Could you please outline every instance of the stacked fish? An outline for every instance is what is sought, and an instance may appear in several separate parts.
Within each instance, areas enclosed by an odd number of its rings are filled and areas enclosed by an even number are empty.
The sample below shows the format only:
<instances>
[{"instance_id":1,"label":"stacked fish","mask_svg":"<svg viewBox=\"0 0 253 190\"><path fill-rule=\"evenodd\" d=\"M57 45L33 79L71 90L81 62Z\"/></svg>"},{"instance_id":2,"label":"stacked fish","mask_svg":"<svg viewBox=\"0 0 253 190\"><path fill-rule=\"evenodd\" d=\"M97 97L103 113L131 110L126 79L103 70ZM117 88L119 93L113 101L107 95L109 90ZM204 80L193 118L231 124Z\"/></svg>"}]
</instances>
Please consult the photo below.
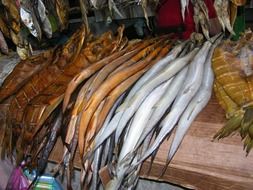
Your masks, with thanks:
<instances>
[{"instance_id":1,"label":"stacked fish","mask_svg":"<svg viewBox=\"0 0 253 190\"><path fill-rule=\"evenodd\" d=\"M1 112L1 123L5 132L1 141L3 149L7 154L11 154L14 145L17 144L16 148L18 152L18 160L22 159L22 155L27 149L29 143L31 150L35 151L34 146L36 147L40 142L33 138L37 133L44 138L45 144L48 139L47 135L54 122L52 120L56 117L53 112L58 107L61 102L68 83L73 77L83 69L93 63L109 55L114 52L123 49L128 42L123 36L123 27L119 28L119 33L116 37L109 31L97 39L91 36L85 35L85 27L83 27L75 33L66 44L44 52L19 63L5 80L0 90ZM50 124L51 125L46 127L46 131L39 131L44 127L41 127ZM33 143L30 143L31 139L33 139ZM85 37L85 46L84 44Z\"/></svg>"},{"instance_id":2,"label":"stacked fish","mask_svg":"<svg viewBox=\"0 0 253 190\"><path fill-rule=\"evenodd\" d=\"M138 179L138 172L142 162L156 151L161 143L176 126L177 130L168 158L168 164L175 153L192 121L207 103L211 95L213 78L211 67L211 61L212 53L220 38L213 45L208 41L203 44L198 40L185 41L173 46L177 43L172 37L164 36L143 40L128 41L123 35L124 27L119 27L116 37L112 32L108 32L97 38L87 34L84 26L74 33L67 43L44 52L19 63L5 80L0 90L1 112L0 116L3 132L1 138L2 156L11 155L15 149L18 164L28 155L30 159L29 166L38 168L38 176L44 170L50 153L54 146L58 137L61 136L64 146L64 154L61 161L53 172L57 173L67 169L68 187L70 189L73 169L73 161L78 148L82 163L82 186L96 189L101 181L97 173L106 165L114 177L105 187L116 189L120 186L134 187Z\"/></svg>"},{"instance_id":3,"label":"stacked fish","mask_svg":"<svg viewBox=\"0 0 253 190\"><path fill-rule=\"evenodd\" d=\"M67 108L70 103L71 96L78 85L86 79L86 82L79 92L77 97L68 128L68 132L65 141L66 145L61 163L55 168L55 172L57 172L66 166L69 174L73 165L73 156L78 142L79 152L82 162L82 169L81 180L83 185L92 189L97 189L99 182L98 174L101 169L107 166L114 177L106 186L107 189L132 188L137 184L138 178L138 172L143 161L155 152L156 152L160 144L175 127L177 127L177 131L170 150L167 164L171 160L179 146L187 130L197 115L205 106L209 100L212 91L213 77L211 66L211 59L214 49L220 40L219 38L213 46L210 42L205 42L202 47L195 47L196 44L189 41L181 43L175 47L167 54L168 46L164 44L164 39L156 41L142 42L141 52L135 55L131 55L131 59L124 63L121 57L101 69L98 74L88 79L87 81L86 77L90 70L84 70L73 79L69 84L65 94L63 105L63 110L66 114ZM136 71L136 67L143 67L144 63L150 63L145 68L146 72L142 70L141 74ZM133 85L132 77L139 78ZM117 68L120 63L127 66L122 70L122 66ZM144 53L148 57L142 58ZM160 49L165 45L165 49Z\"/></svg>"},{"instance_id":4,"label":"stacked fish","mask_svg":"<svg viewBox=\"0 0 253 190\"><path fill-rule=\"evenodd\" d=\"M185 42L173 48L169 54L163 59L159 61L138 80L128 93L121 97L108 115L102 127L94 138L90 144L83 146L79 129L79 148L80 152L84 152L83 160L83 179L88 183L92 175L92 182L91 187L96 188L97 182L97 174L99 169L107 166L113 177L106 185L106 189L134 188L138 180L138 172L144 160L150 156L154 157L160 145L172 131L176 127L176 132L168 155L167 164L168 164L176 152L186 132L197 115L204 108L211 96L213 80L213 73L211 67L211 60L214 49L220 41L220 37L213 45L209 42L205 42L201 47L194 47L193 44ZM80 125L80 129L84 126ZM92 168L90 173L90 167Z\"/></svg>"},{"instance_id":5,"label":"stacked fish","mask_svg":"<svg viewBox=\"0 0 253 190\"><path fill-rule=\"evenodd\" d=\"M215 71L215 83L214 87L216 94L218 100L220 104L226 112L226 116L228 120L226 124L214 137L219 139L226 137L239 131L241 137L244 142L244 148L247 154L249 153L253 146L253 110L252 106L253 94L252 92L253 80L252 76L253 72L252 68L253 58L253 33L249 30L244 33L238 41L232 41L228 40L223 42L220 46L216 48L212 62L214 73Z\"/></svg>"}]
</instances>

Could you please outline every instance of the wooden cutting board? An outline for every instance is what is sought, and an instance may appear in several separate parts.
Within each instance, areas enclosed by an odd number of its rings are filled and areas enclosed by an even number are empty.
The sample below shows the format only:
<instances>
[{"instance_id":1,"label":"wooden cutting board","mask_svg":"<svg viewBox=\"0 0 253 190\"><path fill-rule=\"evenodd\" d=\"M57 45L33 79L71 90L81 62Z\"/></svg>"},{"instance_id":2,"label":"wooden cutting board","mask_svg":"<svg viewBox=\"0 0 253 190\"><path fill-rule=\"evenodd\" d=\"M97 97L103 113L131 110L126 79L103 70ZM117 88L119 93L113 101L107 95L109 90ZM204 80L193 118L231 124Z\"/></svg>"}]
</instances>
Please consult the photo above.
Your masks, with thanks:
<instances>
[{"instance_id":1,"label":"wooden cutting board","mask_svg":"<svg viewBox=\"0 0 253 190\"><path fill-rule=\"evenodd\" d=\"M219 141L212 141L212 138L217 131L223 126L226 120L225 119L224 113L214 97L212 98L206 107L199 115L191 126L178 151L169 166L164 176L158 179L165 163L168 151L170 145L170 141L167 141L162 144L158 152L149 175L147 173L149 166L149 160L146 161L143 166L141 171L141 175L143 178L147 178L174 183L191 189L212 190L224 190L222 189L231 190L253 190L253 151L246 157L245 151L243 151L243 144L239 135L238 134ZM59 161L62 154L62 145L59 141L51 155L51 160L55 161ZM78 155L75 161L76 168L80 166L80 160Z\"/></svg>"}]
</instances>

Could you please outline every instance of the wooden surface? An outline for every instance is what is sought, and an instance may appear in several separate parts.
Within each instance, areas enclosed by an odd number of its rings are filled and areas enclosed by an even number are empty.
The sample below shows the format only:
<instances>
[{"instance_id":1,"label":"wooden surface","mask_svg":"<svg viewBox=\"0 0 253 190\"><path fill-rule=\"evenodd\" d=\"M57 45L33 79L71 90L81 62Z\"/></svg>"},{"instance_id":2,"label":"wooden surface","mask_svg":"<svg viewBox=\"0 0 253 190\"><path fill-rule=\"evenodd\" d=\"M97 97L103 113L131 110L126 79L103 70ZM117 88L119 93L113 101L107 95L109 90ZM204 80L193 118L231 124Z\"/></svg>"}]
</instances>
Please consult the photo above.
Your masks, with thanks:
<instances>
[{"instance_id":1,"label":"wooden surface","mask_svg":"<svg viewBox=\"0 0 253 190\"><path fill-rule=\"evenodd\" d=\"M162 144L159 150L151 171L150 175L146 175L149 165L149 159L143 166L141 172L142 177L174 183L191 189L212 190L220 190L224 189L231 190L240 190L253 189L253 150L246 158L240 136L236 135L219 141L212 141L213 136L223 125L225 121L224 112L219 106L214 97L207 106L199 115L196 119L185 137L181 146L169 166L166 172L162 178L158 179L157 178L162 170L166 159L170 142L168 140ZM58 161L62 154L60 151L62 145L59 143L51 155L51 160ZM77 157L75 163L77 167L81 164Z\"/></svg>"}]
</instances>

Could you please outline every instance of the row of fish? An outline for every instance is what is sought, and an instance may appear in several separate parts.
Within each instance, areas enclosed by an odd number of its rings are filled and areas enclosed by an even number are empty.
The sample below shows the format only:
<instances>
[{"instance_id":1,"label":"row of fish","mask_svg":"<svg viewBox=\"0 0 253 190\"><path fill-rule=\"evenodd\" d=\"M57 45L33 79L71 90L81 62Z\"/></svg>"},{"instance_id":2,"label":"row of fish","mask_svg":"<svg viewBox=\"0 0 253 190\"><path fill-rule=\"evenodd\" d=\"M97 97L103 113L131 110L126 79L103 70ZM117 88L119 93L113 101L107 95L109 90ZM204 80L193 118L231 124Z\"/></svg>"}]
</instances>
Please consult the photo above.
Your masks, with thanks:
<instances>
[{"instance_id":1,"label":"row of fish","mask_svg":"<svg viewBox=\"0 0 253 190\"><path fill-rule=\"evenodd\" d=\"M167 35L149 39L128 41L123 35L124 26L119 27L116 35L109 31L96 38L87 32L86 27L82 27L74 33L66 44L45 51L26 60L22 60L5 80L0 90L0 120L2 133L0 139L2 157L15 155L17 163L30 156L29 166L38 169L38 176L42 173L46 165L49 155L56 143L57 138L61 137L64 147L62 159L53 172L57 174L66 172L68 189L71 189L71 180L73 175L74 157L81 157L81 184L83 188L97 189L101 183L99 173L106 167L113 178L107 183L103 183L106 189L117 189L134 188L138 181L138 174L142 164L149 156L153 161L160 144L168 137L173 139L169 151L166 165L162 173L166 171L167 166L176 152L183 138L191 124L210 99L214 80L216 94L220 103L227 113L229 120L226 126L218 132L215 138L222 138L239 129L248 153L253 145L252 128L251 78L252 46L252 31L246 32L238 42L225 41L220 44L222 36L213 36L210 41L201 42L199 36L194 34L191 40L180 42ZM171 135L175 129L175 136Z\"/></svg>"},{"instance_id":2,"label":"row of fish","mask_svg":"<svg viewBox=\"0 0 253 190\"><path fill-rule=\"evenodd\" d=\"M116 188L124 183L127 187L136 184L140 164L156 150L167 135L178 124L179 132L176 133L175 140L169 155L169 161L175 153L188 127L208 101L208 97L211 93L212 81L210 66L210 61L214 45L206 41L202 47L195 47L199 42L188 41L177 44L175 39L165 36L143 40L128 41L123 35L124 27L119 27L116 36L108 32L97 38L86 33L85 25L75 32L66 44L43 52L19 63L5 80L0 90L2 135L1 139L1 156L11 156L15 150L17 164L30 155L30 167L37 167L39 176L45 168L49 155L55 144L58 137L61 136L64 146L64 154L61 161L54 171L56 173L66 170L68 181L68 188L71 189L71 183L74 158L78 151L82 162L82 186L96 189L99 183L98 172L102 167L108 165L115 177L107 186ZM136 183L130 183L127 179L122 176L128 176ZM156 135L155 142L149 140ZM160 118L164 118L160 124ZM117 163L113 167L112 163Z\"/></svg>"},{"instance_id":3,"label":"row of fish","mask_svg":"<svg viewBox=\"0 0 253 190\"><path fill-rule=\"evenodd\" d=\"M91 147L84 159L84 166L89 165L94 166L91 170L93 174L89 174L89 169L83 171L87 176L92 175L96 180L96 169L104 166L97 162L96 157L99 156L106 160L110 160L107 164L113 178L105 186L106 189L123 189L134 188L138 180L138 173L142 163L150 156L154 158L159 146L176 127L176 132L168 154L167 165L176 152L186 132L197 115L204 108L211 96L213 80L213 75L211 67L211 60L213 51L220 39L213 45L209 42L205 42L202 47L195 47L191 42L187 43L182 43L177 46L164 58L159 61L137 81L115 110L113 115L109 114L102 128L95 137ZM110 150L108 155L101 155L101 151L103 152L109 147ZM92 187L97 183L93 181Z\"/></svg>"}]
</instances>

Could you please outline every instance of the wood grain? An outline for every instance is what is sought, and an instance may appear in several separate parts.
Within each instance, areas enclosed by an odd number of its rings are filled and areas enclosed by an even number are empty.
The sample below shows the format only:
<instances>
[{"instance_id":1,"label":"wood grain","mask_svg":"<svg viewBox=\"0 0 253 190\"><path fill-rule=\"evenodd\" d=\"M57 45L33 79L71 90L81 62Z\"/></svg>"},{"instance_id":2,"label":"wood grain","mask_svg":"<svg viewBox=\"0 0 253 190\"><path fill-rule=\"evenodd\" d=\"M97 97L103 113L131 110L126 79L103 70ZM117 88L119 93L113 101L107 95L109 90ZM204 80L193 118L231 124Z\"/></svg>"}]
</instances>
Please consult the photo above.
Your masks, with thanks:
<instances>
[{"instance_id":1,"label":"wood grain","mask_svg":"<svg viewBox=\"0 0 253 190\"><path fill-rule=\"evenodd\" d=\"M199 115L191 126L178 151L169 166L166 172L162 178L157 179L161 172L164 166L170 144L170 141L164 142L160 147L152 167L150 174L146 175L149 165L149 160L146 161L143 166L141 171L141 175L143 178L147 178L174 183L191 189L212 190L216 189L219 190L245 190L253 188L253 151L246 158L240 136L237 134L231 137L218 141L217 140L213 141L212 138L217 131L222 127L225 121L224 113L214 97L213 97L206 107ZM59 161L62 154L62 146L58 141L58 143L51 155L51 159L54 161ZM75 161L76 168L80 166L80 160L78 156Z\"/></svg>"}]
</instances>

